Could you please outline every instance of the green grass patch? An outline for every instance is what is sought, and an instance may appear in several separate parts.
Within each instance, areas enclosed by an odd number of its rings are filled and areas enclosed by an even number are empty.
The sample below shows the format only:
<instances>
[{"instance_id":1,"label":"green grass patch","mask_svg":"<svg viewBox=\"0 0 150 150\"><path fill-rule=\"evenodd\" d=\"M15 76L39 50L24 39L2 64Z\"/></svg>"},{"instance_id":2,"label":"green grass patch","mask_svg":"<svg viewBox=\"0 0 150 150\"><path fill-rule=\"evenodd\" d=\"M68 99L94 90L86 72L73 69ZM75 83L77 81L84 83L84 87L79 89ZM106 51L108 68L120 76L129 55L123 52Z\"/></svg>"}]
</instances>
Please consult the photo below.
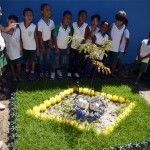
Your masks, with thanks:
<instances>
[{"instance_id":1,"label":"green grass patch","mask_svg":"<svg viewBox=\"0 0 150 150\"><path fill-rule=\"evenodd\" d=\"M96 80L93 84L95 91L102 91L108 93L113 94L124 97L136 102L136 106L127 118L121 122L121 124L108 136L100 135L96 135L90 131L85 132L81 132L77 130L69 125L65 125L51 121L44 121L32 118L26 114L26 110L32 108L36 105L40 104L45 100L57 94L63 90L77 83L73 81L63 81L55 82L45 81L41 81L33 83L22 83L18 86L16 98L17 98L17 132L18 138L16 142L17 150L47 150L45 149L56 150L99 150L104 148L108 148L112 146L121 145L128 143L134 143L139 142L145 140L150 137L150 107L143 98L130 87L128 85L124 84L119 81L104 81ZM91 81L83 80L85 81L81 81L80 86L85 86L89 87Z\"/></svg>"}]
</instances>

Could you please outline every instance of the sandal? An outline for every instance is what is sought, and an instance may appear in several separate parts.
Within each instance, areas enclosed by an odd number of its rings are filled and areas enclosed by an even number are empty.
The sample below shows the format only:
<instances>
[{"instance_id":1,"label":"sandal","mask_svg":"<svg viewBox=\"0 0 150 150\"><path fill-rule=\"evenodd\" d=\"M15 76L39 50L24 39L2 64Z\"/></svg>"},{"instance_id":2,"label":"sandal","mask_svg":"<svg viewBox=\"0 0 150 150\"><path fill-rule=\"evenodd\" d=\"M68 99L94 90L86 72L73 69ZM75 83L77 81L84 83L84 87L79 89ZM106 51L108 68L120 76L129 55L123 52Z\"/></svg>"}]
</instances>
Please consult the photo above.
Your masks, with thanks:
<instances>
[{"instance_id":1,"label":"sandal","mask_svg":"<svg viewBox=\"0 0 150 150\"><path fill-rule=\"evenodd\" d=\"M7 93L9 90L7 88L3 87L4 88L0 87L0 91L3 92Z\"/></svg>"},{"instance_id":2,"label":"sandal","mask_svg":"<svg viewBox=\"0 0 150 150\"><path fill-rule=\"evenodd\" d=\"M5 97L7 96L1 93L0 94L0 100L6 100L7 98Z\"/></svg>"}]
</instances>

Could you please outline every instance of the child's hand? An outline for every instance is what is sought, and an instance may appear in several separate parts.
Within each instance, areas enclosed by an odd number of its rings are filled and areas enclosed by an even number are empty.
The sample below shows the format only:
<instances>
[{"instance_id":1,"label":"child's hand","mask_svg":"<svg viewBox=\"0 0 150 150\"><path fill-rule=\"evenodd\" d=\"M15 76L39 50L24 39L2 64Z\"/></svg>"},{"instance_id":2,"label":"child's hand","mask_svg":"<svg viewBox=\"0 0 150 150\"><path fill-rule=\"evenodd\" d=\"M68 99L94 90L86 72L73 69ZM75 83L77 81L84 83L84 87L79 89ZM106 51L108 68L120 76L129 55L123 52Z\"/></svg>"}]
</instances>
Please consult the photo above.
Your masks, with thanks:
<instances>
[{"instance_id":1,"label":"child's hand","mask_svg":"<svg viewBox=\"0 0 150 150\"><path fill-rule=\"evenodd\" d=\"M40 54L40 50L38 48L37 52L37 56L41 55Z\"/></svg>"},{"instance_id":2,"label":"child's hand","mask_svg":"<svg viewBox=\"0 0 150 150\"><path fill-rule=\"evenodd\" d=\"M67 50L67 54L71 53L70 52L70 48L65 49Z\"/></svg>"},{"instance_id":3,"label":"child's hand","mask_svg":"<svg viewBox=\"0 0 150 150\"><path fill-rule=\"evenodd\" d=\"M45 55L46 55L46 49L44 47L42 50L42 54Z\"/></svg>"},{"instance_id":4,"label":"child's hand","mask_svg":"<svg viewBox=\"0 0 150 150\"><path fill-rule=\"evenodd\" d=\"M52 48L53 47L52 40L49 41L50 48Z\"/></svg>"},{"instance_id":5,"label":"child's hand","mask_svg":"<svg viewBox=\"0 0 150 150\"><path fill-rule=\"evenodd\" d=\"M22 58L23 55L22 50L20 50L20 55Z\"/></svg>"},{"instance_id":6,"label":"child's hand","mask_svg":"<svg viewBox=\"0 0 150 150\"><path fill-rule=\"evenodd\" d=\"M138 58L138 62L139 64L142 60L142 57L139 56Z\"/></svg>"},{"instance_id":7,"label":"child's hand","mask_svg":"<svg viewBox=\"0 0 150 150\"><path fill-rule=\"evenodd\" d=\"M6 52L5 56L8 61L10 58Z\"/></svg>"},{"instance_id":8,"label":"child's hand","mask_svg":"<svg viewBox=\"0 0 150 150\"><path fill-rule=\"evenodd\" d=\"M11 29L15 29L17 25L18 24L20 23L12 23L8 26L10 30Z\"/></svg>"},{"instance_id":9,"label":"child's hand","mask_svg":"<svg viewBox=\"0 0 150 150\"><path fill-rule=\"evenodd\" d=\"M55 48L55 54L59 54L60 52L59 48Z\"/></svg>"}]
</instances>

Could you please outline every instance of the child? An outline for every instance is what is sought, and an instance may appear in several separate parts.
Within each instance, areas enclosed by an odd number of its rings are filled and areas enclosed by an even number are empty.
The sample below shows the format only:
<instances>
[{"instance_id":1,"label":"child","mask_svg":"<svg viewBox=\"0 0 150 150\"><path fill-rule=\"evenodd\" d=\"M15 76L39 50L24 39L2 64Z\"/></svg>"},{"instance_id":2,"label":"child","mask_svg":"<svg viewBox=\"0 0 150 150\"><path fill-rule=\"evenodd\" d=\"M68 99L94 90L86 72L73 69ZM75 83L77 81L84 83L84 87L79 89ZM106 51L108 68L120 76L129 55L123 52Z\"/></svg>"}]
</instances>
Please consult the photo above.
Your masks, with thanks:
<instances>
[{"instance_id":1,"label":"child","mask_svg":"<svg viewBox=\"0 0 150 150\"><path fill-rule=\"evenodd\" d=\"M139 72L136 78L135 84L138 84L138 82L144 72L148 71L147 70L148 65L150 56L150 31L149 33L149 37L148 39L144 39L139 46L138 50L138 54L135 61L133 65L133 68L131 68L127 76L124 77L129 78L131 73L135 70L139 71Z\"/></svg>"},{"instance_id":2,"label":"child","mask_svg":"<svg viewBox=\"0 0 150 150\"><path fill-rule=\"evenodd\" d=\"M91 26L89 27L90 31L90 33L86 42L88 43L92 43L92 39L96 33L98 33L100 29L98 26L99 23L101 18L100 17L98 14L93 14L95 15L91 16ZM88 78L91 78L92 74L93 66L92 60L89 58L87 58L86 61L86 66L85 70Z\"/></svg>"},{"instance_id":3,"label":"child","mask_svg":"<svg viewBox=\"0 0 150 150\"><path fill-rule=\"evenodd\" d=\"M119 70L121 66L121 61L124 53L125 54L126 53L129 43L129 30L126 28L125 28L122 39L121 38L121 42L119 50L118 58L117 67L118 69L115 70L118 71ZM127 28L128 23L128 19L127 18L124 22L124 24Z\"/></svg>"},{"instance_id":4,"label":"child","mask_svg":"<svg viewBox=\"0 0 150 150\"><path fill-rule=\"evenodd\" d=\"M51 16L51 9L49 5L47 4L42 4L40 8L41 9L42 17L38 23L38 36L40 44L41 49L40 50L40 54L39 56L40 60L39 64L40 62L40 77L43 78L45 77L43 76L49 77L49 71L48 73L50 62L50 53L52 46L52 39L51 37L53 29L55 28L54 21L48 18Z\"/></svg>"},{"instance_id":5,"label":"child","mask_svg":"<svg viewBox=\"0 0 150 150\"><path fill-rule=\"evenodd\" d=\"M124 11L120 11L116 14L115 19L116 17L116 23L113 23L110 27L111 31L110 32L110 39L112 40L111 45L111 47L108 53L108 56L107 61L109 60L111 64L111 73L112 77L115 77L114 73L115 71L118 58L118 55L120 44L121 39L123 35L123 33L125 29L125 25L123 24L126 18L126 12Z\"/></svg>"},{"instance_id":6,"label":"child","mask_svg":"<svg viewBox=\"0 0 150 150\"><path fill-rule=\"evenodd\" d=\"M84 60L85 59L81 56L83 56L80 52L80 55L77 49L76 44L80 44L85 42L87 39L90 31L89 30L87 22L86 24L85 21L87 16L87 12L85 10L81 10L80 12L79 10L78 17L78 22L74 22L72 25L73 32L73 36L77 35L77 36L81 38L77 40L73 40L71 44L70 58L69 69L68 67L68 72L67 76L71 78L73 73L75 78L80 78L79 72L81 67ZM81 39L82 38L84 39Z\"/></svg>"},{"instance_id":7,"label":"child","mask_svg":"<svg viewBox=\"0 0 150 150\"><path fill-rule=\"evenodd\" d=\"M65 40L67 37L72 35L71 30L70 26L69 28L69 22L70 24L72 17L72 13L70 11L66 11L63 13L62 22L62 23L56 26L54 32L54 37L55 53L55 59L53 71L51 74L51 79L54 80L55 78L55 69L57 69L57 73L60 79L61 77L62 79L61 65L66 63L66 58L68 53L69 55L70 49L70 44L67 44Z\"/></svg>"},{"instance_id":8,"label":"child","mask_svg":"<svg viewBox=\"0 0 150 150\"><path fill-rule=\"evenodd\" d=\"M15 71L15 66L17 66L17 68L18 74L17 72L18 80L21 81L22 81L22 78L20 72L21 74L21 65L22 49L22 44L20 36L21 36L20 33L20 29L18 28L14 28L16 29L12 29L8 32L6 33L3 33L4 41L5 39L6 45L5 54L9 64L10 64L11 69L13 77L13 81L17 81L17 79ZM10 15L7 21L9 26L12 23L18 23L18 20L17 16L13 15Z\"/></svg>"},{"instance_id":9,"label":"child","mask_svg":"<svg viewBox=\"0 0 150 150\"><path fill-rule=\"evenodd\" d=\"M39 54L39 50L38 41L36 30L36 24L35 26L32 22L33 18L33 13L32 9L28 8L27 8L23 10L23 14L24 22L21 22L20 24L21 34L23 45L23 56L25 60L26 64L26 78L28 78L29 72L29 64L31 61L31 72L29 78L29 80L35 80L35 74L34 76L36 61L36 53ZM37 48L37 52L36 50Z\"/></svg>"}]
</instances>

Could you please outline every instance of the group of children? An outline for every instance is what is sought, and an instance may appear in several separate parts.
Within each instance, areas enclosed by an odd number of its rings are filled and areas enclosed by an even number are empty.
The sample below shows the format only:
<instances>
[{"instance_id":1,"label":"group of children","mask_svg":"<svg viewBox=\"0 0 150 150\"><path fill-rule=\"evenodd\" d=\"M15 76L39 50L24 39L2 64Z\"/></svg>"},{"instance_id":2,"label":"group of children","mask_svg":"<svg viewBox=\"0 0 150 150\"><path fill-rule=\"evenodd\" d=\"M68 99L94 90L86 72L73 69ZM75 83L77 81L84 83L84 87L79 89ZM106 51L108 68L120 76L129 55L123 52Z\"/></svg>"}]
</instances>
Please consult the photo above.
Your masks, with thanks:
<instances>
[{"instance_id":1,"label":"group of children","mask_svg":"<svg viewBox=\"0 0 150 150\"><path fill-rule=\"evenodd\" d=\"M110 24L106 21L101 21L101 17L97 14L93 15L91 18L91 27L86 22L87 12L84 10L79 11L78 16L77 22L73 22L71 27L70 25L72 18L72 13L69 11L64 11L61 23L55 26L54 21L50 19L51 13L51 7L47 4L42 4L40 8L42 17L36 25L32 23L34 14L31 8L24 8L23 13L24 22L18 23L18 18L14 15L10 15L7 20L8 25L7 30L3 30L6 28L0 26L2 31L3 31L2 36L0 35L1 44L0 57L0 69L4 74L4 66L8 63L11 69L14 82L16 80L22 81L21 69L22 57L25 62L25 75L27 79L32 80L36 80L35 75L36 61L38 57L38 69L40 78L50 78L51 80L55 80L57 74L58 78L63 78L62 70L62 66L66 64L68 57L69 59L67 71L67 77L71 77L80 78L80 74L84 72L87 76L91 77L93 74L93 69L94 67L91 60L89 58L85 59L83 53L79 53L77 49L76 44L80 44L88 42L95 44L99 47L103 46L104 42L109 39L111 42L111 47L107 54L109 56L107 57L102 54L98 61L102 61L105 65L110 64L111 72L111 76L115 78L115 73L120 67L121 61L124 53L126 53L129 41L129 31L127 28L128 21L126 17L126 11L120 11L116 14L115 19L115 23ZM143 49L145 48L148 52L143 52L140 56L141 50L138 54L137 63L142 62L148 64L149 58L149 48L144 47L143 42L139 49ZM71 43L67 43L66 40L69 36L73 36L76 35L81 38L72 41ZM2 44L5 40L6 46L4 49L5 45L2 48ZM0 83L7 82L2 78ZM19 23L18 24L14 29L14 24ZM149 41L146 46L149 47ZM17 72L16 74L15 68L17 68ZM145 69L141 71L147 71ZM109 35L107 34L109 31Z\"/></svg>"}]
</instances>

